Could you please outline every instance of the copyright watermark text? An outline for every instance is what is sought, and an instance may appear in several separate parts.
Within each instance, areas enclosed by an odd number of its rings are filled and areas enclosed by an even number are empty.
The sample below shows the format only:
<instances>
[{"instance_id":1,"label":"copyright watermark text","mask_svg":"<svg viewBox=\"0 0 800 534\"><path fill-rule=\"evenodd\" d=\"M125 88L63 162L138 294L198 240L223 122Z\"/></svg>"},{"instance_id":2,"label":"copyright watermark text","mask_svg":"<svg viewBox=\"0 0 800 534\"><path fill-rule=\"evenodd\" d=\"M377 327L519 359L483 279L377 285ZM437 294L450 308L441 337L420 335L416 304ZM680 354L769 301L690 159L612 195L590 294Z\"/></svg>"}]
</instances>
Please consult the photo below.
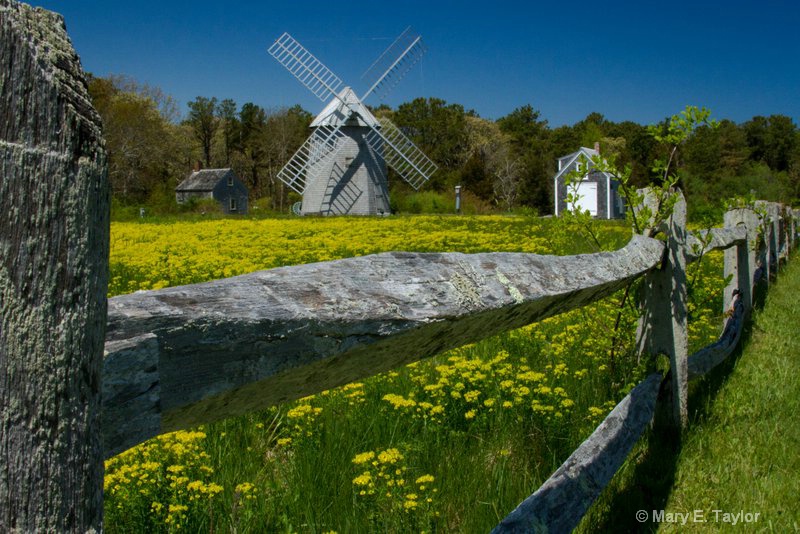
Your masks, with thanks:
<instances>
[{"instance_id":1,"label":"copyright watermark text","mask_svg":"<svg viewBox=\"0 0 800 534\"><path fill-rule=\"evenodd\" d=\"M638 510L636 513L636 520L641 523L651 522L656 523L670 523L684 525L688 523L704 523L708 522L729 524L734 525L745 523L757 523L761 517L761 512L751 512L742 510L736 511L727 511L719 509L713 509L711 510L695 510L684 512L668 512L664 510Z\"/></svg>"}]
</instances>

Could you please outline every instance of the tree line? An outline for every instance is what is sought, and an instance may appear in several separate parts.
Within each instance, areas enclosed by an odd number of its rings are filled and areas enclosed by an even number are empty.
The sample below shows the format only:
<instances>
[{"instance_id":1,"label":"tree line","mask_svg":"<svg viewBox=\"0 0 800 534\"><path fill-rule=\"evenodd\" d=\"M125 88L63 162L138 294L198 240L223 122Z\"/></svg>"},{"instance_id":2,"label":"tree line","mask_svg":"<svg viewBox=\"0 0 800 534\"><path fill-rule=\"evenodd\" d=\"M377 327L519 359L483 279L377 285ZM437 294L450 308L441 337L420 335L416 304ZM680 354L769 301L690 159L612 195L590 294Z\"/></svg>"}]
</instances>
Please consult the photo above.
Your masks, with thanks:
<instances>
[{"instance_id":1,"label":"tree line","mask_svg":"<svg viewBox=\"0 0 800 534\"><path fill-rule=\"evenodd\" d=\"M275 176L308 135L312 115L299 106L266 109L250 102L239 106L233 100L199 96L189 103L183 115L173 99L159 90L126 77L112 76L89 78L89 92L103 120L109 157L109 174L115 203L171 203L175 186L187 177L198 161L204 168L231 167L249 188L252 203L271 210L286 211L295 197ZM438 98L418 98L393 108L383 105L371 109L375 115L389 117L441 168L424 188L449 196L456 184L477 201L502 211L524 207L545 215L553 210L553 178L557 170L557 158L600 142L601 153L615 155L617 164L631 166L633 184L657 183L660 178L650 165L664 155L665 147L657 141L648 127L631 121L613 122L596 112L572 125L551 127L531 105L525 105L496 120L481 118L476 112ZM740 124L724 119L711 126L702 126L675 154L680 182L696 217L721 211L720 199L746 195L797 205L800 200L800 131L789 116L758 116ZM393 200L413 194L406 184L389 174ZM656 127L667 129L667 118Z\"/></svg>"}]
</instances>

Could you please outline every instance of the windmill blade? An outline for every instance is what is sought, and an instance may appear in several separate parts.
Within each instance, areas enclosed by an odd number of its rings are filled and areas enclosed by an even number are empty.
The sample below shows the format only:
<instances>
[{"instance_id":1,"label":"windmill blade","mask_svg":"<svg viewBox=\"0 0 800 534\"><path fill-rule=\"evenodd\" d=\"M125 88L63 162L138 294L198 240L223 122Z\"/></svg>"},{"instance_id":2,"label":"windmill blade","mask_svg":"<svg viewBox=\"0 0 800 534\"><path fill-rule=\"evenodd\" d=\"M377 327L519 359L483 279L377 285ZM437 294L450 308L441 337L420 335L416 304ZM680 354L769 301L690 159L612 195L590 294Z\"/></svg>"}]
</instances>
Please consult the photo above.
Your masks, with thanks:
<instances>
[{"instance_id":1,"label":"windmill blade","mask_svg":"<svg viewBox=\"0 0 800 534\"><path fill-rule=\"evenodd\" d=\"M340 88L343 84L342 80L331 71L299 43L286 32L276 40L267 51L316 96L325 103L333 96L336 96Z\"/></svg>"},{"instance_id":2,"label":"windmill blade","mask_svg":"<svg viewBox=\"0 0 800 534\"><path fill-rule=\"evenodd\" d=\"M278 172L277 177L285 184L299 194L303 194L307 184L306 180L307 172L310 168L333 156L343 145L339 142L343 135L338 127L323 125L316 128L296 152L285 166Z\"/></svg>"},{"instance_id":3,"label":"windmill blade","mask_svg":"<svg viewBox=\"0 0 800 534\"><path fill-rule=\"evenodd\" d=\"M388 119L380 118L381 129L372 128L365 138L374 150L383 152L383 157L387 164L397 172L407 182L417 191L437 170L437 165L430 159Z\"/></svg>"},{"instance_id":4,"label":"windmill blade","mask_svg":"<svg viewBox=\"0 0 800 534\"><path fill-rule=\"evenodd\" d=\"M422 57L426 51L420 36L408 27L383 53L370 67L361 78L372 84L361 99L363 101L374 92L379 94L379 99L383 99L393 88Z\"/></svg>"}]
</instances>

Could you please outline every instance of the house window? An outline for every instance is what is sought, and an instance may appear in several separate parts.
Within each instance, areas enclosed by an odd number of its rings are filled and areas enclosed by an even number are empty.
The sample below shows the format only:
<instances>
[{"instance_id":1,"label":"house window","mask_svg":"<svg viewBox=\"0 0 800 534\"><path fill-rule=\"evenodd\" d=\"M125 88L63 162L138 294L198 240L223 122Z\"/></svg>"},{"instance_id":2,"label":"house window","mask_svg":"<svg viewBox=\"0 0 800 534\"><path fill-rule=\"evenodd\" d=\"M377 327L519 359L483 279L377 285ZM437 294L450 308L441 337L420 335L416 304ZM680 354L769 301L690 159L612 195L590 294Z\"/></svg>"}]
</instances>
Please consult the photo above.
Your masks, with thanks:
<instances>
[{"instance_id":1,"label":"house window","mask_svg":"<svg viewBox=\"0 0 800 534\"><path fill-rule=\"evenodd\" d=\"M581 172L583 171L583 167L582 162L580 162L580 161L576 163L576 172L580 173Z\"/></svg>"},{"instance_id":2,"label":"house window","mask_svg":"<svg viewBox=\"0 0 800 534\"><path fill-rule=\"evenodd\" d=\"M229 186L233 186L233 175L231 174L229 174L227 180L227 185Z\"/></svg>"},{"instance_id":3,"label":"house window","mask_svg":"<svg viewBox=\"0 0 800 534\"><path fill-rule=\"evenodd\" d=\"M346 156L345 159L345 164L349 167L351 167L352 166L354 161L354 157L350 156Z\"/></svg>"},{"instance_id":4,"label":"house window","mask_svg":"<svg viewBox=\"0 0 800 534\"><path fill-rule=\"evenodd\" d=\"M237 211L237 203L236 198L232 197L229 200L229 211Z\"/></svg>"}]
</instances>

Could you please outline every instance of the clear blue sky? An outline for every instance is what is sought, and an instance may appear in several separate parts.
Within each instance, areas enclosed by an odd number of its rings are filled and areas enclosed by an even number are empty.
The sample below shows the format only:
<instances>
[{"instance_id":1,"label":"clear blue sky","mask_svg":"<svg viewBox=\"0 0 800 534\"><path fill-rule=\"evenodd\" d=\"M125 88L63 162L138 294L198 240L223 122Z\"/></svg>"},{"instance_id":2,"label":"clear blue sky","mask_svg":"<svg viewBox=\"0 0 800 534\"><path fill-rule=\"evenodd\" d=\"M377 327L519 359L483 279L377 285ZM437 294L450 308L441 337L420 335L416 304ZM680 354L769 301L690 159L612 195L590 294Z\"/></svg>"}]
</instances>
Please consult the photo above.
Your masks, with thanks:
<instances>
[{"instance_id":1,"label":"clear blue sky","mask_svg":"<svg viewBox=\"0 0 800 534\"><path fill-rule=\"evenodd\" d=\"M176 98L185 113L186 103L198 95L254 103L266 108L298 104L315 114L324 107L265 51L271 43L286 30L361 94L360 75L408 24L423 36L429 52L385 100L391 107L420 96L435 96L477 111L481 116L495 119L529 103L553 126L572 124L595 110L613 121L656 122L690 104L711 108L714 117L742 122L756 115L785 114L800 122L800 4L797 0L584 2L495 1L307 1L227 2L200 0L189 2L35 0L31 3L61 13L86 70L98 75L125 74L159 88Z\"/></svg>"}]
</instances>

